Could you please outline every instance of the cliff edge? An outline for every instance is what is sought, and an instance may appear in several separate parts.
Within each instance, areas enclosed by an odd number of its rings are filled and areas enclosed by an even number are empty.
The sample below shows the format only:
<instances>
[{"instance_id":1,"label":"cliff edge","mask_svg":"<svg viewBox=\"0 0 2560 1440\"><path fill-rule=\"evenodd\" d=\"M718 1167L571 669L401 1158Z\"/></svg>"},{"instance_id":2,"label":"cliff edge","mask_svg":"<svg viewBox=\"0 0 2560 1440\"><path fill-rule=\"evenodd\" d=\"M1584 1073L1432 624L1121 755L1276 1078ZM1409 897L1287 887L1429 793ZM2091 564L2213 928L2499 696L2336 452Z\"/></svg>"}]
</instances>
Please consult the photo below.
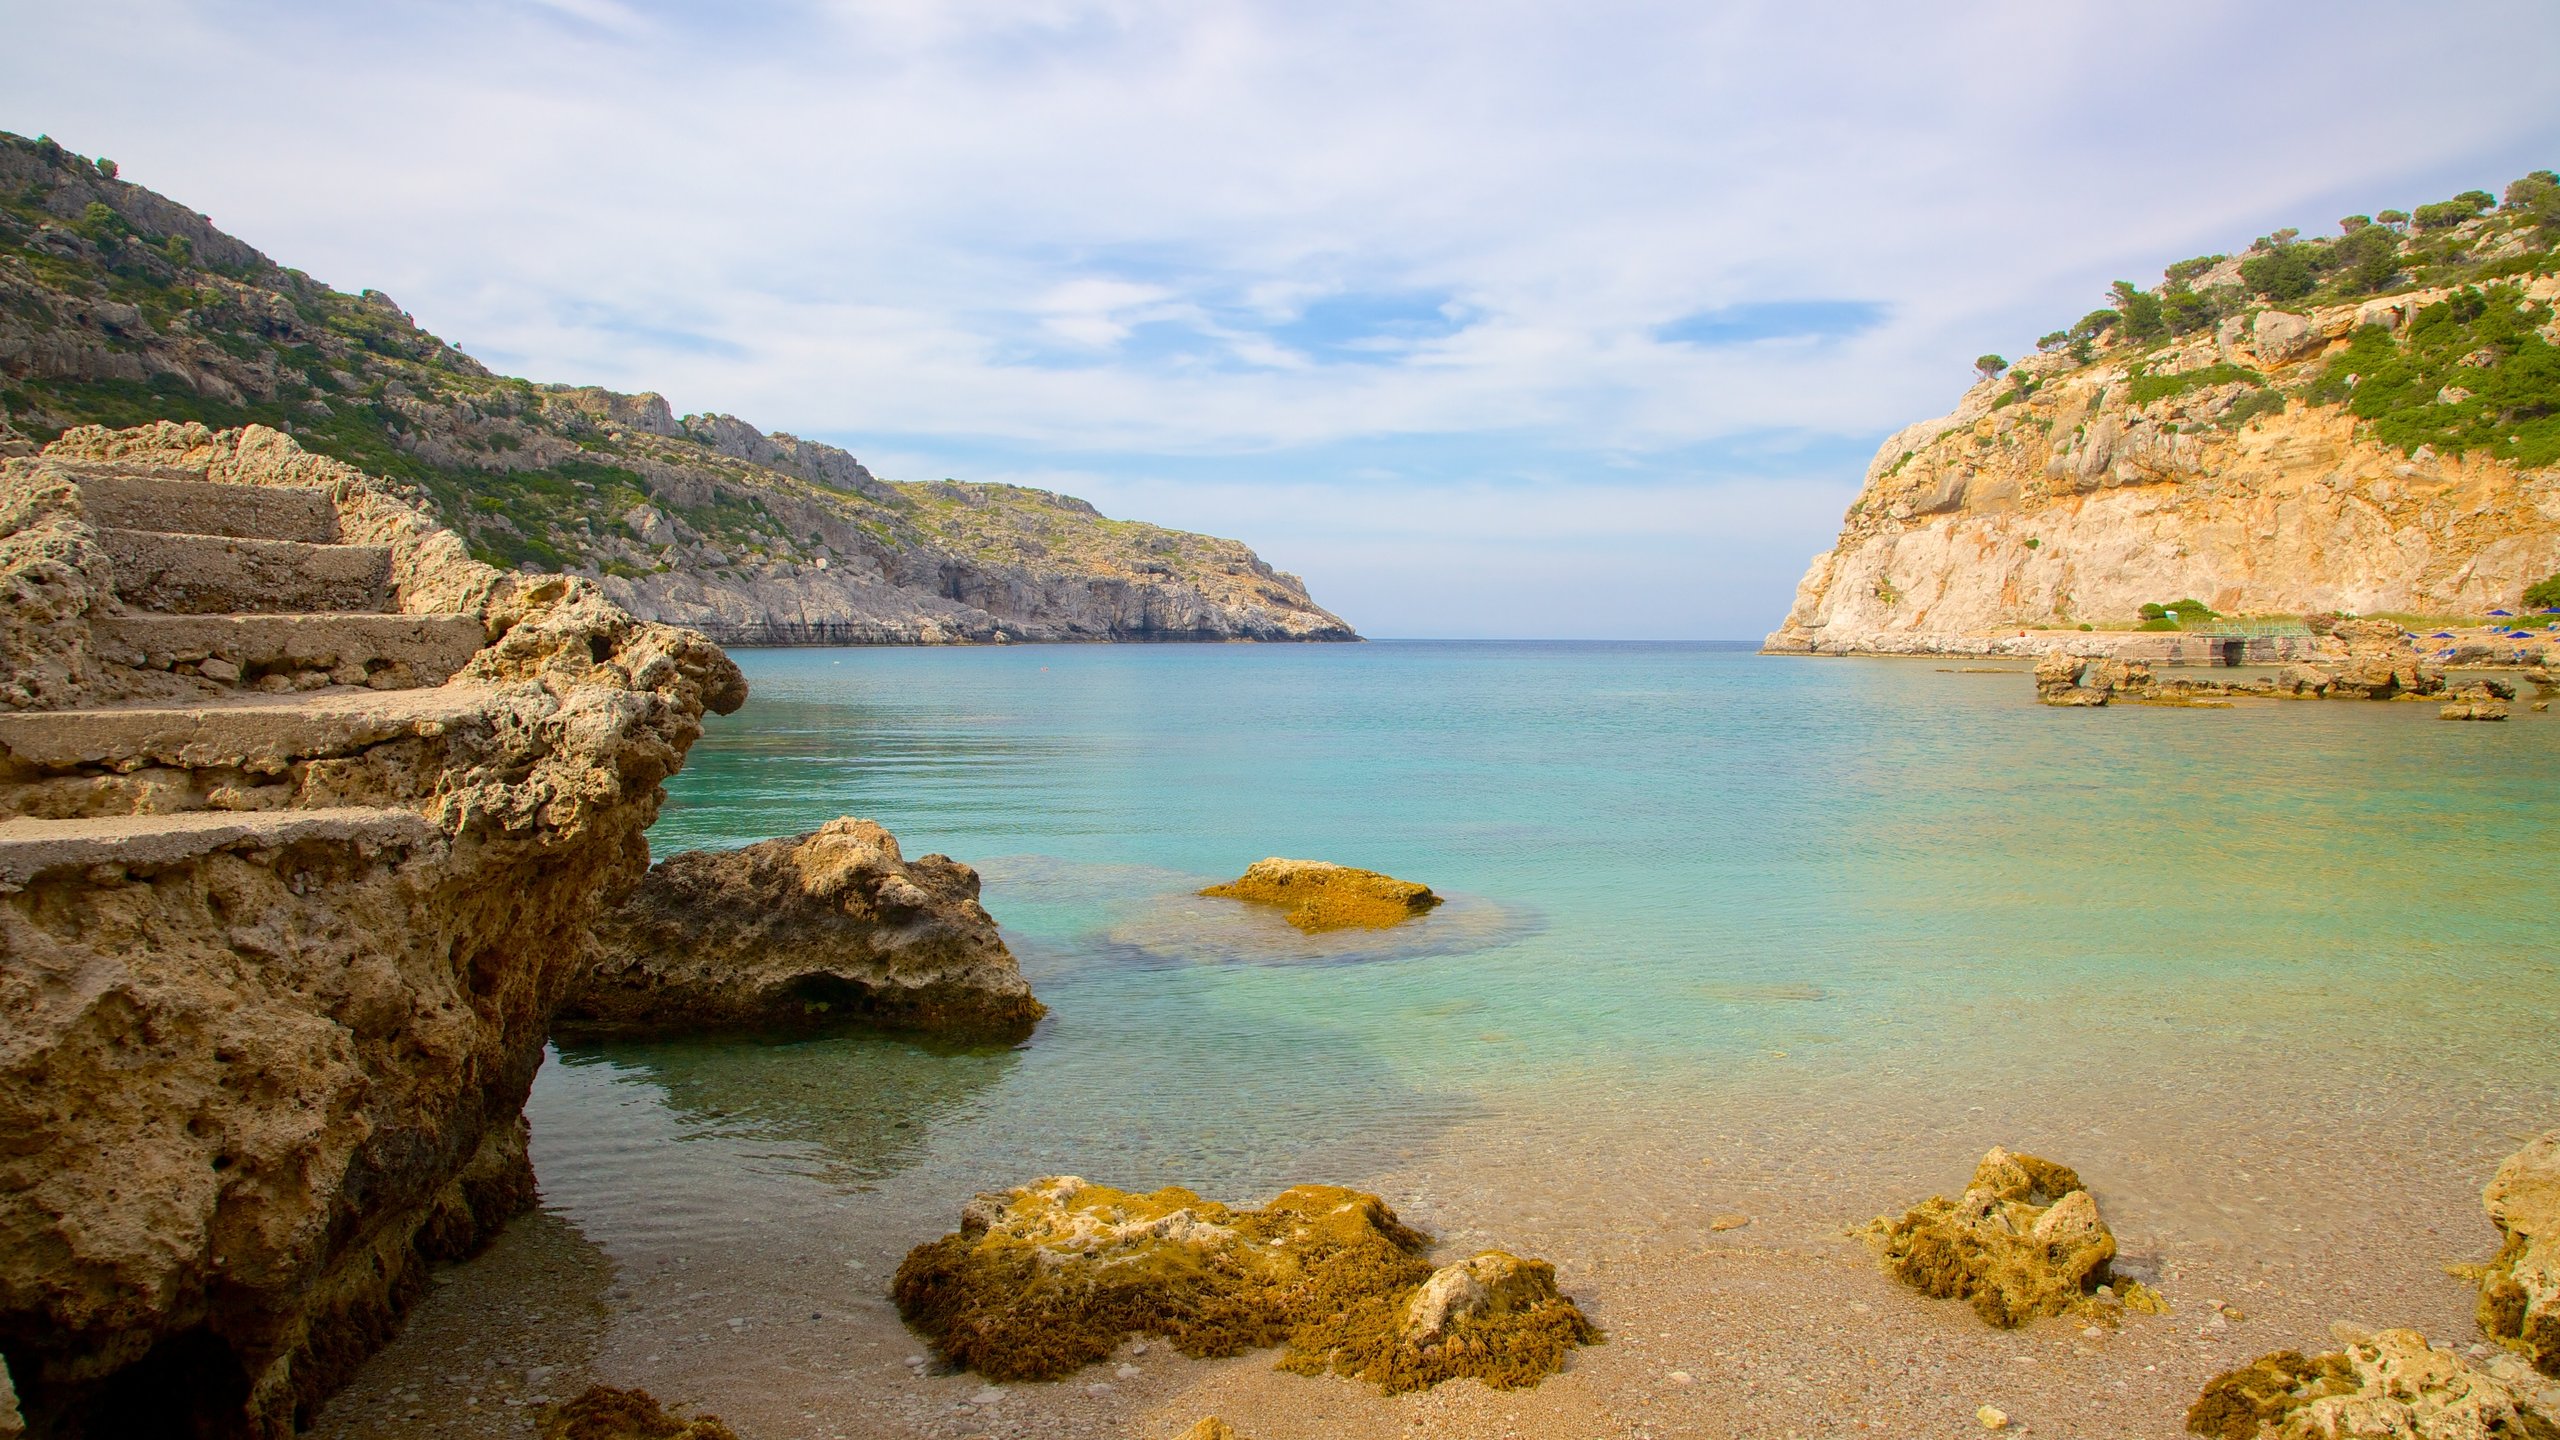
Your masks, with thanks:
<instances>
[{"instance_id":1,"label":"cliff edge","mask_svg":"<svg viewBox=\"0 0 2560 1440\"><path fill-rule=\"evenodd\" d=\"M2376 613L2484 617L2560 569L2560 207L2560 181L2537 171L2492 212L2481 191L2410 215L2350 216L2335 239L2306 242L2280 231L2239 257L2205 256L2173 266L2156 292L2118 282L2114 305L2050 335L2015 368L1983 356L1982 379L1951 414L1902 429L1880 447L1832 550L1814 559L1769 652L2026 654L2079 642L2021 631L2100 632L2137 626L2144 611L2191 598L2229 617Z\"/></svg>"}]
</instances>

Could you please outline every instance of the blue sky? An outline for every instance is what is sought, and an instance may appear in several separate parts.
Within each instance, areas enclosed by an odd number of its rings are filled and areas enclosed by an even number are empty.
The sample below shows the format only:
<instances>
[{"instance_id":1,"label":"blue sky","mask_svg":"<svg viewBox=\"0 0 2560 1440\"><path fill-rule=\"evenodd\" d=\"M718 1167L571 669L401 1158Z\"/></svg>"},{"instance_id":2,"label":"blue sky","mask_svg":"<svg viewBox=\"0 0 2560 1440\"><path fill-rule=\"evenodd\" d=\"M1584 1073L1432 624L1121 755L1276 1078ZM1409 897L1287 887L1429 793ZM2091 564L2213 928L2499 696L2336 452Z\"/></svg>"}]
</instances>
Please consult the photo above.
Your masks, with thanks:
<instances>
[{"instance_id":1,"label":"blue sky","mask_svg":"<svg viewBox=\"0 0 2560 1440\"><path fill-rule=\"evenodd\" d=\"M1369 634L1753 638L1775 624L1808 557L1826 546L1881 436L1954 403L1979 352L2015 353L2100 302L2107 283L2284 227L2430 200L2560 162L2560 8L2541 0L2400 4L1965 5L1176 0L421 0L355 7L308 0L0 0L0 128L55 135L335 286L386 289L430 328L510 373L639 390L845 445L888 477L1002 479L1068 490L1120 514L1245 538Z\"/></svg>"}]
</instances>

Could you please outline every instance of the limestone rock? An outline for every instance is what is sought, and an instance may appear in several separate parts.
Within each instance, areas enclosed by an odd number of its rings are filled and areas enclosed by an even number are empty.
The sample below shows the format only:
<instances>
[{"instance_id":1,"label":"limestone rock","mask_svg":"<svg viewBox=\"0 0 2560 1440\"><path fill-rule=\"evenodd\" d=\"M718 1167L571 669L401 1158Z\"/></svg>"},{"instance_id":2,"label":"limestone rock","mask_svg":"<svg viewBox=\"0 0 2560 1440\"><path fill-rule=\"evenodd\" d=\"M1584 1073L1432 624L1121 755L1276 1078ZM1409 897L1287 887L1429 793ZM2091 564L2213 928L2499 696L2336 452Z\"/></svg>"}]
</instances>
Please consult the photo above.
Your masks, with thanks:
<instances>
[{"instance_id":1,"label":"limestone rock","mask_svg":"<svg viewBox=\"0 0 2560 1440\"><path fill-rule=\"evenodd\" d=\"M541 1440L738 1440L734 1431L716 1416L706 1415L690 1420L669 1413L647 1390L594 1386L552 1411L543 1422Z\"/></svg>"},{"instance_id":2,"label":"limestone rock","mask_svg":"<svg viewBox=\"0 0 2560 1440\"><path fill-rule=\"evenodd\" d=\"M2438 713L2439 719L2457 721L2503 721L2509 718L2509 708L2505 703L2492 699L2458 701L2441 706Z\"/></svg>"},{"instance_id":3,"label":"limestone rock","mask_svg":"<svg viewBox=\"0 0 2560 1440\"><path fill-rule=\"evenodd\" d=\"M1212 1415L1201 1418L1182 1434L1179 1440L1243 1440L1238 1431L1219 1417Z\"/></svg>"},{"instance_id":4,"label":"limestone rock","mask_svg":"<svg viewBox=\"0 0 2560 1440\"><path fill-rule=\"evenodd\" d=\"M2107 1281L2117 1246L2094 1201L2073 1170L2039 1158L1996 1148L1986 1154L1961 1198L1932 1197L1898 1219L1882 1216L1863 1230L1887 1273L1927 1295L1967 1300L1986 1322L2005 1329L2090 1303L2091 1292Z\"/></svg>"},{"instance_id":5,"label":"limestone rock","mask_svg":"<svg viewBox=\"0 0 2560 1440\"><path fill-rule=\"evenodd\" d=\"M2311 1356L2291 1351L2273 1353L2210 1380L2187 1415L2187 1430L2217 1440L2554 1440L2560 1433L2553 1407L2560 1393L2537 1386L2531 1371L2511 1360L2474 1368L2449 1348L2430 1347L2421 1333L2403 1328L2355 1338L2343 1351Z\"/></svg>"},{"instance_id":6,"label":"limestone rock","mask_svg":"<svg viewBox=\"0 0 2560 1440\"><path fill-rule=\"evenodd\" d=\"M1290 925L1311 933L1350 928L1384 928L1428 912L1442 902L1428 887L1370 871L1326 862L1272 858L1254 862L1238 880L1204 888L1199 894L1283 907Z\"/></svg>"},{"instance_id":7,"label":"limestone rock","mask_svg":"<svg viewBox=\"0 0 2560 1440\"><path fill-rule=\"evenodd\" d=\"M849 1023L1020 1038L1043 1013L978 897L979 879L971 868L938 854L905 861L894 836L873 822L845 817L808 834L727 851L682 853L658 862L635 890L597 919L597 958L569 995L556 1022L568 1029L632 1033L801 1028Z\"/></svg>"},{"instance_id":8,"label":"limestone rock","mask_svg":"<svg viewBox=\"0 0 2560 1440\"><path fill-rule=\"evenodd\" d=\"M465 1255L533 1198L521 1109L556 1005L576 971L597 897L635 883L646 864L645 831L707 710L734 709L745 693L737 668L700 636L635 621L579 579L504 575L478 563L388 484L301 449L279 432L168 425L69 432L35 460L0 461L0 505L60 546L65 587L89 587L83 625L161 620L119 595L131 576L78 559L100 529L88 507L123 483L197 502L272 526L326 521L330 539L240 536L263 553L381 566L374 611L325 615L364 644L407 616L457 619L485 641L444 684L388 691L332 679L213 699L219 681L42 643L20 653L47 675L0 710L0 1076L0 1333L31 1428L59 1440L128 1435L282 1436L390 1333L432 1261ZM148 559L153 544L128 515L117 554ZM361 657L332 657L351 679L368 675Z\"/></svg>"},{"instance_id":9,"label":"limestone rock","mask_svg":"<svg viewBox=\"0 0 2560 1440\"><path fill-rule=\"evenodd\" d=\"M2560 1129L2536 1138L2504 1163L2484 1192L2484 1203L2501 1236L2501 1249L2483 1274L2479 1319L2485 1333L2523 1354L2544 1373L2560 1377Z\"/></svg>"},{"instance_id":10,"label":"limestone rock","mask_svg":"<svg viewBox=\"0 0 2560 1440\"><path fill-rule=\"evenodd\" d=\"M906 1319L955 1361L996 1379L1054 1379L1107 1356L1127 1334L1160 1334L1186 1355L1215 1356L1286 1342L1284 1367L1310 1374L1332 1369L1364 1376L1393 1391L1469 1374L1498 1386L1532 1384L1561 1365L1566 1348L1598 1338L1575 1307L1555 1291L1551 1266L1491 1252L1437 1274L1423 1257L1428 1238L1402 1225L1378 1197L1333 1186L1296 1186L1258 1210L1230 1208L1175 1187L1140 1196L1070 1177L1052 1177L1015 1190L980 1196L964 1208L960 1231L911 1251L897 1274L892 1295ZM1438 1327L1427 1335L1409 1328L1418 1310Z\"/></svg>"},{"instance_id":11,"label":"limestone rock","mask_svg":"<svg viewBox=\"0 0 2560 1440\"><path fill-rule=\"evenodd\" d=\"M2125 345L2039 371L2031 391L2005 381L1973 389L1950 415L1904 428L1880 446L1832 547L1806 567L1789 614L1765 645L1773 653L2011 655L2176 643L2178 635L2109 634L2105 627L2135 623L2140 606L2192 596L2228 615L2475 614L2514 604L2525 588L2560 569L2560 467L2526 467L2476 451L2457 457L2400 450L2314 386L2329 340L2370 319L2403 327L2454 292L2436 289L2294 315L2276 311L2140 355ZM2219 361L2242 375L2136 404L2141 379L2175 376ZM2549 305L2560 287L2544 274L2522 282L2530 302ZM2302 636L2266 644L2271 661L2305 659Z\"/></svg>"}]
</instances>

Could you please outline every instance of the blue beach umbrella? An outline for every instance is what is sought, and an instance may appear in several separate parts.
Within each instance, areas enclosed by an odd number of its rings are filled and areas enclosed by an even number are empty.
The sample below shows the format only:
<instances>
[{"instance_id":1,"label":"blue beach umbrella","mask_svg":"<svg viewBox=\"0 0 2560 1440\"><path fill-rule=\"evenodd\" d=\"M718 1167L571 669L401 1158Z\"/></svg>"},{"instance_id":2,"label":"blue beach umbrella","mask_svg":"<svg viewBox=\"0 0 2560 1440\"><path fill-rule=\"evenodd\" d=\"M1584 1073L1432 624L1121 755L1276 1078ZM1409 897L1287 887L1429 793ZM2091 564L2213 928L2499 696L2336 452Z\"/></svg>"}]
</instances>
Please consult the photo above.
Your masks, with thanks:
<instances>
[{"instance_id":1,"label":"blue beach umbrella","mask_svg":"<svg viewBox=\"0 0 2560 1440\"><path fill-rule=\"evenodd\" d=\"M2503 609L2492 609L2486 613L2493 617L2500 617L2511 616L2513 612Z\"/></svg>"},{"instance_id":2,"label":"blue beach umbrella","mask_svg":"<svg viewBox=\"0 0 2560 1440\"><path fill-rule=\"evenodd\" d=\"M2450 639L2455 638L2452 632L2448 631L2437 631L2429 638Z\"/></svg>"}]
</instances>

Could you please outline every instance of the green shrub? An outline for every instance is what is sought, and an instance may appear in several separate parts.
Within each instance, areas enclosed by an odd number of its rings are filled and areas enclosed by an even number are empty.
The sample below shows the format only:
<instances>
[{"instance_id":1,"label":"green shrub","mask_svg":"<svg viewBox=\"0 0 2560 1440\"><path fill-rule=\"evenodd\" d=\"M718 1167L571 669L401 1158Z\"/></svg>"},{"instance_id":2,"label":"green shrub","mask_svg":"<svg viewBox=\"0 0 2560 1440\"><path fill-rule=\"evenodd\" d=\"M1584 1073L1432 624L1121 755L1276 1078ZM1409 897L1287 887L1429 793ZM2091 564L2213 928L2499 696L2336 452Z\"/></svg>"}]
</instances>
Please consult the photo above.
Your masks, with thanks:
<instances>
[{"instance_id":1,"label":"green shrub","mask_svg":"<svg viewBox=\"0 0 2560 1440\"><path fill-rule=\"evenodd\" d=\"M2302 244L2280 244L2244 260L2241 265L2242 281L2252 292L2280 302L2301 298L2317 287L2319 279L2314 247Z\"/></svg>"},{"instance_id":2,"label":"green shrub","mask_svg":"<svg viewBox=\"0 0 2560 1440\"><path fill-rule=\"evenodd\" d=\"M2417 207L2413 218L2419 231L2433 231L2453 228L2491 207L2495 200L2484 191L2468 191L2453 199Z\"/></svg>"},{"instance_id":3,"label":"green shrub","mask_svg":"<svg viewBox=\"0 0 2560 1440\"><path fill-rule=\"evenodd\" d=\"M2394 209L2387 209L2376 213L2375 218L2377 223L2387 226L2404 226L2410 223L2411 218L2408 213Z\"/></svg>"},{"instance_id":4,"label":"green shrub","mask_svg":"<svg viewBox=\"0 0 2560 1440\"><path fill-rule=\"evenodd\" d=\"M2167 613L2166 607L2157 603L2145 603L2140 608L2138 614L2143 620L2157 620L2165 617Z\"/></svg>"},{"instance_id":5,"label":"green shrub","mask_svg":"<svg viewBox=\"0 0 2560 1440\"><path fill-rule=\"evenodd\" d=\"M2145 619L2137 628L2144 632L2176 631L2182 628L2175 619L2164 617Z\"/></svg>"},{"instance_id":6,"label":"green shrub","mask_svg":"<svg viewBox=\"0 0 2560 1440\"><path fill-rule=\"evenodd\" d=\"M2560 573L2535 583L2526 589L2523 595L2523 604L2537 608L2560 607Z\"/></svg>"},{"instance_id":7,"label":"green shrub","mask_svg":"<svg viewBox=\"0 0 2560 1440\"><path fill-rule=\"evenodd\" d=\"M2084 632L2094 631L2095 628L2093 624L2086 622L2081 622L2077 628Z\"/></svg>"},{"instance_id":8,"label":"green shrub","mask_svg":"<svg viewBox=\"0 0 2560 1440\"><path fill-rule=\"evenodd\" d=\"M2184 620L2211 618L2217 613L2202 602L2190 597L2169 603L2165 608L2168 613Z\"/></svg>"},{"instance_id":9,"label":"green shrub","mask_svg":"<svg viewBox=\"0 0 2560 1440\"><path fill-rule=\"evenodd\" d=\"M2263 386L2266 382L2257 372L2226 362L2218 362L2212 365L2170 375L2155 375L2137 367L2130 376L2127 399L2131 406L2138 408L2157 400L2212 386L2236 383Z\"/></svg>"},{"instance_id":10,"label":"green shrub","mask_svg":"<svg viewBox=\"0 0 2560 1440\"><path fill-rule=\"evenodd\" d=\"M2163 278L2172 283L2189 282L2228 258L2220 253L2195 257L2177 262L2167 267Z\"/></svg>"},{"instance_id":11,"label":"green shrub","mask_svg":"<svg viewBox=\"0 0 2560 1440\"><path fill-rule=\"evenodd\" d=\"M2067 343L2071 338L2069 330L2057 330L2040 337L2036 343L2039 351L2051 351Z\"/></svg>"},{"instance_id":12,"label":"green shrub","mask_svg":"<svg viewBox=\"0 0 2560 1440\"><path fill-rule=\"evenodd\" d=\"M2157 295L2144 291L2127 281L2117 280L2111 286L2120 330L2127 338L2137 341L2156 339L2166 332L2166 326L2162 302Z\"/></svg>"}]
</instances>

